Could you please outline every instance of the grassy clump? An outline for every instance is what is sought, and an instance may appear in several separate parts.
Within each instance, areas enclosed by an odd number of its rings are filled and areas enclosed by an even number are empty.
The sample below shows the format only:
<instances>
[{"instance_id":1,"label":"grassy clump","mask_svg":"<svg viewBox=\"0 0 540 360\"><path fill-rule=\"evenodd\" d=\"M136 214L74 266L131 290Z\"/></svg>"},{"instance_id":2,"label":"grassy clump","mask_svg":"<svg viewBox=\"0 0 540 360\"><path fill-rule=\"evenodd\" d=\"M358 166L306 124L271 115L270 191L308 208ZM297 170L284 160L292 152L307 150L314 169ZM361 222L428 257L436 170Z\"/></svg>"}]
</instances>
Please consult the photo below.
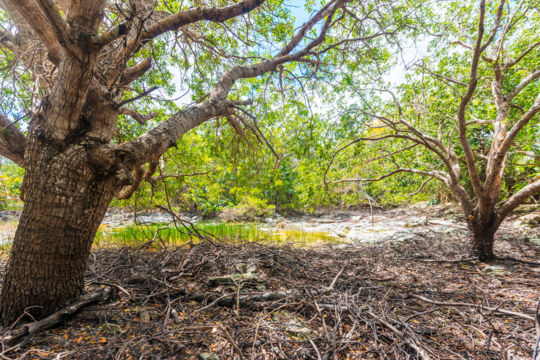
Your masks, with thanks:
<instances>
[{"instance_id":1,"label":"grassy clump","mask_svg":"<svg viewBox=\"0 0 540 360\"><path fill-rule=\"evenodd\" d=\"M228 243L251 242L256 241L270 243L295 243L301 245L307 245L320 242L333 243L340 243L339 239L324 233L295 230L282 230L271 232L261 229L255 224L227 223L201 223L194 226L197 232L203 236L209 236L215 241L222 243ZM157 245L181 245L188 242L198 243L200 239L196 232L191 231L181 226L176 227L172 224L154 224L152 225L136 225L117 228L108 228L102 225L95 238L94 245L100 247L115 246L119 245L134 246L140 245L152 240Z\"/></svg>"}]
</instances>

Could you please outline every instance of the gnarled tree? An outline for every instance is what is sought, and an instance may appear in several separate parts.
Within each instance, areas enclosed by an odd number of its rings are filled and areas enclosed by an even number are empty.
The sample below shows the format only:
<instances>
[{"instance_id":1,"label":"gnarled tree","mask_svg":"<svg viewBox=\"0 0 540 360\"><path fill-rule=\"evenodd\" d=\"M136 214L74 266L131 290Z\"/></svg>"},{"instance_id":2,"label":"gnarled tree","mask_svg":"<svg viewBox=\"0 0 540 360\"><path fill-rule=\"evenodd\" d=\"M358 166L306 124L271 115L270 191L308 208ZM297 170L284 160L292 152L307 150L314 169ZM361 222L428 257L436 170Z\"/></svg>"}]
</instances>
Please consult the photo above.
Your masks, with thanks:
<instances>
[{"instance_id":1,"label":"gnarled tree","mask_svg":"<svg viewBox=\"0 0 540 360\"><path fill-rule=\"evenodd\" d=\"M518 189L504 187L504 177L509 167L538 164L538 157L530 151L530 141L536 139L532 133L540 111L540 87L537 81L540 77L540 35L539 9L534 1L507 2L503 0L496 2L481 0L479 5L462 2L452 2L438 8L436 12L444 14L439 22L430 26L430 32L437 28L429 58L416 64L416 72L408 78L408 84L400 86L398 95L385 88L377 90L389 94L392 100L384 105L367 105L357 110L366 120L368 132L339 149L338 153L359 142L374 142L383 144L382 154L372 161L387 161L390 170L379 176L328 181L334 183L379 181L398 174L414 174L438 180L448 187L461 206L473 236L473 250L481 261L493 260L494 235L505 218L520 204L540 191L540 180L536 174L530 174L527 184ZM509 163L509 157L521 160L521 164ZM433 12L428 18L437 18Z\"/></svg>"},{"instance_id":2,"label":"gnarled tree","mask_svg":"<svg viewBox=\"0 0 540 360\"><path fill-rule=\"evenodd\" d=\"M134 0L117 2L101 0L0 0L0 6L9 20L0 31L3 73L12 79L10 91L4 92L1 106L6 114L0 116L0 153L25 169L22 194L24 207L13 243L7 270L3 283L0 308L3 323L8 324L25 312L37 317L49 314L79 295L84 289L83 275L93 239L110 202L117 195L127 196L144 176L151 176L157 159L188 131L212 118L234 116L239 106L246 105L250 100L239 100L241 80L281 71L288 63L296 62L315 70L325 66L321 62L328 50L342 47L351 42L374 37L376 33L362 30L375 14L362 14L362 7L352 1L330 0L295 31L292 23L280 24L279 14L284 14L284 6L280 1L248 0L233 2L220 1L221 7L204 7L201 1L187 2ZM197 64L198 59L210 56L223 59L213 70L209 68L201 86L191 88L199 100L177 111L143 134L125 143L114 139L119 119L125 115L144 125L154 114L142 115L129 106L136 83L141 93L136 99L150 93L154 88L141 88L148 80L143 77L152 69L152 60L145 57L155 52L168 53L175 53L169 60ZM353 37L347 41L330 41L329 36L333 27L342 26L352 13L357 15L340 30ZM11 121L29 118L26 135ZM239 41L220 47L227 36L234 37ZM273 48L265 48L256 43L261 39L273 44ZM210 26L222 30L212 35ZM256 26L255 21L267 21L263 26ZM265 31L274 32L274 37L265 35Z\"/></svg>"}]
</instances>

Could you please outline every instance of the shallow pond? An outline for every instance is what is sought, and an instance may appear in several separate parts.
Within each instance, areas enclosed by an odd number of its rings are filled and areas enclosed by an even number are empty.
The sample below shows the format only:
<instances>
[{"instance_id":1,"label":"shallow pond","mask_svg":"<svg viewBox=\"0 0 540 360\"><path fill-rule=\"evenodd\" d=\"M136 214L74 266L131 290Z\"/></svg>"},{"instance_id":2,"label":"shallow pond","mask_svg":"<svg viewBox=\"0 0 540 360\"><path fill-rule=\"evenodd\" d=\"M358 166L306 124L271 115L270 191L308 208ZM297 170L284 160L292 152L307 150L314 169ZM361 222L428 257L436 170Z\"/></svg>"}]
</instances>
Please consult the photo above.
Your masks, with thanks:
<instances>
[{"instance_id":1,"label":"shallow pond","mask_svg":"<svg viewBox=\"0 0 540 360\"><path fill-rule=\"evenodd\" d=\"M155 224L141 224L115 227L105 224L101 225L95 239L94 245L100 247L123 245L135 246L149 242L156 246L169 245L179 245L189 242L198 242L203 238L208 238L213 241L225 243L251 242L255 241L269 243L286 243L301 246L317 245L325 243L336 244L343 243L343 239L331 235L326 232L289 229L266 228L260 224L246 223L229 223L201 222L194 225L185 227L178 224L167 223Z\"/></svg>"}]
</instances>

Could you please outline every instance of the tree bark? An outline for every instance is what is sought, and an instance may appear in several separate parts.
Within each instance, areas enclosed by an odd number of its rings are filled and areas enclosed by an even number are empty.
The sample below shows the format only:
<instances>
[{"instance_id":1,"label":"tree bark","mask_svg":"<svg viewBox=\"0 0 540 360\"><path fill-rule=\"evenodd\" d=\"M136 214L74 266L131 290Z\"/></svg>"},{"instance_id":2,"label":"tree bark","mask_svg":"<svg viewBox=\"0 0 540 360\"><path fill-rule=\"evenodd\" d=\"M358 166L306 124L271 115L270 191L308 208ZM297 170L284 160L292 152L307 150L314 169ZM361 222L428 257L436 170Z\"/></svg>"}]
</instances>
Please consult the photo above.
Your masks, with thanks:
<instances>
[{"instance_id":1,"label":"tree bark","mask_svg":"<svg viewBox=\"0 0 540 360\"><path fill-rule=\"evenodd\" d=\"M84 274L91 245L100 223L119 185L118 177L113 175L105 176L99 174L88 161L87 149L96 146L87 138L82 138L68 145L47 143L34 134L29 142L25 159L28 164L23 184L25 204L12 246L10 258L2 289L0 308L2 324L9 325L25 312L36 318L42 318L61 308L78 296L84 291Z\"/></svg>"},{"instance_id":2,"label":"tree bark","mask_svg":"<svg viewBox=\"0 0 540 360\"><path fill-rule=\"evenodd\" d=\"M494 260L495 256L493 250L494 240L494 236L497 229L496 225L492 223L485 224L479 223L473 223L471 226L473 234L472 240L473 250L474 256L478 257L479 261L488 262Z\"/></svg>"}]
</instances>

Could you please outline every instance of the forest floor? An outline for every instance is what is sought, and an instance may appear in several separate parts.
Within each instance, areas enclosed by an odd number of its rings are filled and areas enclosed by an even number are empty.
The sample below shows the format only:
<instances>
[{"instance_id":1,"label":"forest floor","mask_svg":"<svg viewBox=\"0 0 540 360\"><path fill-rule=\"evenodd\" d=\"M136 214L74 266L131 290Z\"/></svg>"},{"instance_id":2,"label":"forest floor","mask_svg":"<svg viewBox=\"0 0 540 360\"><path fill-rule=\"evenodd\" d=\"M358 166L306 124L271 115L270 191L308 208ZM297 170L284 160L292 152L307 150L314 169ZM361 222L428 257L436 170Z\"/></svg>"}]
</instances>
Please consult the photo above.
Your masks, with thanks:
<instances>
[{"instance_id":1,"label":"forest floor","mask_svg":"<svg viewBox=\"0 0 540 360\"><path fill-rule=\"evenodd\" d=\"M488 265L469 259L468 236L456 236L452 240L429 233L401 242L386 241L372 244L322 245L307 248L254 242L230 244L203 242L173 248L151 242L138 247L95 249L91 255L86 280L88 289L110 286L115 290L107 302L91 305L61 325L27 338L24 343L0 352L1 359L241 359L531 359L537 336L534 319L540 292L540 246L528 240L530 236L538 237L539 229L533 229L525 236L516 228L505 226L498 235L495 252L502 258Z\"/></svg>"}]
</instances>

